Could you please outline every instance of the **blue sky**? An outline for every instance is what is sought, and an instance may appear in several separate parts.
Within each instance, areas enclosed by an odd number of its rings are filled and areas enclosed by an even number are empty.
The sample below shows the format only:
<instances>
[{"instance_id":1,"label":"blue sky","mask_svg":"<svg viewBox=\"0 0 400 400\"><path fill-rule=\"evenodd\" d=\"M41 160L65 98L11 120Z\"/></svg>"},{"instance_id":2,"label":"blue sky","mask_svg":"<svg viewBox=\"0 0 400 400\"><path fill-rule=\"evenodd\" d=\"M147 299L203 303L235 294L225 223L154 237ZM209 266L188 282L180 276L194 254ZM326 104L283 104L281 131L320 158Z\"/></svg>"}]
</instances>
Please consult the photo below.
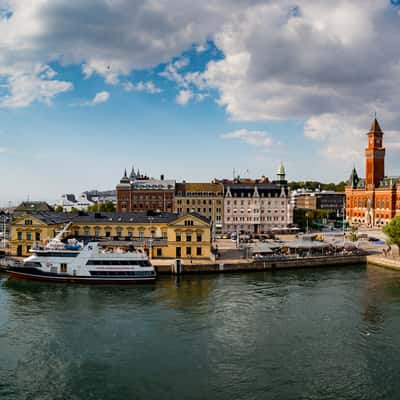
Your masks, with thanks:
<instances>
[{"instance_id":1,"label":"blue sky","mask_svg":"<svg viewBox=\"0 0 400 400\"><path fill-rule=\"evenodd\" d=\"M397 104L399 99L400 53L397 43L399 31L399 7L388 1L338 1L333 4L322 4L318 1L212 1L213 5L189 5L182 0L157 1L99 0L94 9L91 2L77 0L27 3L20 0L8 0L0 15L0 151L0 206L28 199L53 201L66 192L78 193L84 190L115 188L125 168L134 166L155 177L162 173L169 178L203 181L232 176L233 169L242 176L273 176L280 161L285 163L289 180L306 180L339 181L346 178L353 164L364 174L363 150L366 143L365 134L376 111L386 135L388 175L400 174Z\"/></svg>"}]
</instances>

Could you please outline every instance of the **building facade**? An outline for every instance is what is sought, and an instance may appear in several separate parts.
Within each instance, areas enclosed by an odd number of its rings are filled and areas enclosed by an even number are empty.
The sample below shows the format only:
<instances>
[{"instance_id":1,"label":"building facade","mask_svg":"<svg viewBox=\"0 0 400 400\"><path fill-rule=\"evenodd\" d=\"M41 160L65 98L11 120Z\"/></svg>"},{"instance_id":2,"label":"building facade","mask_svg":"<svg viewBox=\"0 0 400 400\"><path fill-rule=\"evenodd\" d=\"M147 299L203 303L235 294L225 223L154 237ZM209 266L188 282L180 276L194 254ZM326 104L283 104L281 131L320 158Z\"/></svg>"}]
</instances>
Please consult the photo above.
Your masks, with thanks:
<instances>
[{"instance_id":1,"label":"building facade","mask_svg":"<svg viewBox=\"0 0 400 400\"><path fill-rule=\"evenodd\" d=\"M132 242L135 247L143 248L151 258L182 259L209 259L211 255L211 227L208 219L196 213L191 213L184 216L172 213L162 213L150 215L152 213L88 213L84 212L75 213L40 212L20 215L14 219L11 225L10 240L10 254L16 256L26 256L30 255L29 251L36 242L44 246L49 239L54 237L67 223L73 222L67 235L85 241L107 238Z\"/></svg>"},{"instance_id":2,"label":"building facade","mask_svg":"<svg viewBox=\"0 0 400 400\"><path fill-rule=\"evenodd\" d=\"M258 180L244 180L238 179L224 182L224 206L223 231L229 233L238 232L252 234L258 234L267 233L272 231L289 227L293 222L293 211L290 201L290 194L285 175L285 170L282 164L278 167L277 181L270 182L264 177Z\"/></svg>"},{"instance_id":3,"label":"building facade","mask_svg":"<svg viewBox=\"0 0 400 400\"><path fill-rule=\"evenodd\" d=\"M165 180L163 175L158 179L150 178L137 172L132 169L130 176L127 175L126 170L124 174L116 188L117 196L117 212L145 212L149 211L160 212L173 212L174 208L175 186L175 180Z\"/></svg>"},{"instance_id":4,"label":"building facade","mask_svg":"<svg viewBox=\"0 0 400 400\"><path fill-rule=\"evenodd\" d=\"M376 118L372 122L370 130L367 134L368 138L368 144L365 150L365 178L359 178L355 167L352 171L345 191L346 195L346 218L350 225L362 225L370 227L380 227L386 224L395 216L400 214L400 177L389 177L385 176L385 149L383 146L383 132Z\"/></svg>"},{"instance_id":5,"label":"building facade","mask_svg":"<svg viewBox=\"0 0 400 400\"><path fill-rule=\"evenodd\" d=\"M176 184L174 203L174 212L181 214L186 214L192 212L196 212L208 218L212 222L213 226L217 231L222 229L223 218L224 190L224 186L220 183L189 183L183 182Z\"/></svg>"},{"instance_id":6,"label":"building facade","mask_svg":"<svg viewBox=\"0 0 400 400\"><path fill-rule=\"evenodd\" d=\"M297 208L313 210L330 210L340 212L343 210L345 202L345 192L325 191L316 191L312 192L304 191L294 191L291 196L292 198L292 203ZM295 199L293 202L293 197Z\"/></svg>"}]
</instances>

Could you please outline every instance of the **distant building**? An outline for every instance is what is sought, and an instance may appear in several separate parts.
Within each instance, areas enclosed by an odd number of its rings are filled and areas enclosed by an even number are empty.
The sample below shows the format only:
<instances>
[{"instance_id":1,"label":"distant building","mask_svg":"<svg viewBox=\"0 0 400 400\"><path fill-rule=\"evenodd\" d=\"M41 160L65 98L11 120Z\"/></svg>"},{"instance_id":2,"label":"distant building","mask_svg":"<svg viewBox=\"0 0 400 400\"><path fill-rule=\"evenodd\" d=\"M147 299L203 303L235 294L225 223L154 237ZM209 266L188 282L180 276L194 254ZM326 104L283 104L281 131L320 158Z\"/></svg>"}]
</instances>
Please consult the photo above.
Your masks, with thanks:
<instances>
[{"instance_id":1,"label":"distant building","mask_svg":"<svg viewBox=\"0 0 400 400\"><path fill-rule=\"evenodd\" d=\"M23 202L15 208L13 213L14 215L18 215L29 212L40 212L53 211L53 209L48 203L40 201L27 201Z\"/></svg>"},{"instance_id":2,"label":"distant building","mask_svg":"<svg viewBox=\"0 0 400 400\"><path fill-rule=\"evenodd\" d=\"M184 182L180 183L176 183L175 189L174 208L174 212L181 214L186 214L192 212L196 212L208 218L213 223L213 227L217 231L222 229L223 218L224 186L220 183L197 183Z\"/></svg>"},{"instance_id":3,"label":"distant building","mask_svg":"<svg viewBox=\"0 0 400 400\"><path fill-rule=\"evenodd\" d=\"M306 209L313 210L323 210L342 211L344 207L345 197L345 192L325 191L310 191L298 190L291 193L291 202L295 209L296 208Z\"/></svg>"},{"instance_id":4,"label":"distant building","mask_svg":"<svg viewBox=\"0 0 400 400\"><path fill-rule=\"evenodd\" d=\"M117 196L117 212L144 212L148 211L161 212L173 212L174 207L175 187L175 180L166 180L162 174L159 179L150 178L146 175L141 175L139 169L136 173L132 167L132 171L128 178L126 169L124 174L116 188Z\"/></svg>"},{"instance_id":5,"label":"distant building","mask_svg":"<svg viewBox=\"0 0 400 400\"><path fill-rule=\"evenodd\" d=\"M91 191L86 191L82 193L86 196L87 200L92 202L93 204L100 203L111 202L116 205L117 201L116 194L116 190L107 190L103 191L95 190L89 190Z\"/></svg>"},{"instance_id":6,"label":"distant building","mask_svg":"<svg viewBox=\"0 0 400 400\"><path fill-rule=\"evenodd\" d=\"M391 177L385 176L385 148L383 148L383 132L376 118L375 118L368 133L368 145L365 151L365 168L366 178L359 178L355 167L352 171L346 189L346 213L347 221L352 225L364 225L370 227L380 227L388 223L395 216L400 214L400 177Z\"/></svg>"},{"instance_id":7,"label":"distant building","mask_svg":"<svg viewBox=\"0 0 400 400\"><path fill-rule=\"evenodd\" d=\"M91 191L87 191L82 193L76 197L75 194L63 194L60 199L56 204L56 206L61 206L65 212L70 212L73 210L84 211L88 209L88 207L97 204L107 202L111 202L116 205L116 190L103 191L93 190Z\"/></svg>"},{"instance_id":8,"label":"distant building","mask_svg":"<svg viewBox=\"0 0 400 400\"><path fill-rule=\"evenodd\" d=\"M266 233L271 231L289 227L293 222L293 210L290 203L290 194L286 179L284 166L281 164L278 169L277 174L277 180L270 182L265 176L258 180L242 179L238 178L232 181L226 180L222 181L224 186L224 206L223 231L229 233L237 231L252 234Z\"/></svg>"}]
</instances>

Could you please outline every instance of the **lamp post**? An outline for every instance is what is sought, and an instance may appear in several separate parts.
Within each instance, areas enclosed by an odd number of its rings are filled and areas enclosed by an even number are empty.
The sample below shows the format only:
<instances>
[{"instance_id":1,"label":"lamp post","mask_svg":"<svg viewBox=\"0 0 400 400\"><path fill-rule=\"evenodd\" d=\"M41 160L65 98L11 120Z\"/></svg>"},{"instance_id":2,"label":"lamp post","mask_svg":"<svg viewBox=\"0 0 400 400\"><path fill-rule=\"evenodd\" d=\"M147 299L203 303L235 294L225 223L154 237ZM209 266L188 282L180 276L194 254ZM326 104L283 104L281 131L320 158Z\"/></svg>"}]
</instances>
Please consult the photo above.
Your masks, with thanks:
<instances>
[{"instance_id":1,"label":"lamp post","mask_svg":"<svg viewBox=\"0 0 400 400\"><path fill-rule=\"evenodd\" d=\"M342 220L343 239L343 248L345 248L345 201L346 201L344 197L343 203Z\"/></svg>"},{"instance_id":2,"label":"lamp post","mask_svg":"<svg viewBox=\"0 0 400 400\"><path fill-rule=\"evenodd\" d=\"M153 240L152 225L153 217L150 216L149 218L150 226L150 231L149 248L149 256L151 260L152 258L152 246Z\"/></svg>"}]
</instances>

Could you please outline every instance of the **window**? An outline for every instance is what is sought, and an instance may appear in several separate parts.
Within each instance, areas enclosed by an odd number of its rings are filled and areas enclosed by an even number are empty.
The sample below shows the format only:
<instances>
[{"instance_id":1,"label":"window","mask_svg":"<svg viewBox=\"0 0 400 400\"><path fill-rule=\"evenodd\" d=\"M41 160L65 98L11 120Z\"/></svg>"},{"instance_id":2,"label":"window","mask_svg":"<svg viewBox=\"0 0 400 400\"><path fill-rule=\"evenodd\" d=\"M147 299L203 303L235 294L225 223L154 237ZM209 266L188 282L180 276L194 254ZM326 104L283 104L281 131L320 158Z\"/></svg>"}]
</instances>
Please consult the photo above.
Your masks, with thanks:
<instances>
[{"instance_id":1,"label":"window","mask_svg":"<svg viewBox=\"0 0 400 400\"><path fill-rule=\"evenodd\" d=\"M202 248L201 247L197 247L196 250L196 254L197 256L201 256L202 254Z\"/></svg>"},{"instance_id":2,"label":"window","mask_svg":"<svg viewBox=\"0 0 400 400\"><path fill-rule=\"evenodd\" d=\"M26 240L31 241L32 239L32 233L30 232L26 232Z\"/></svg>"},{"instance_id":3,"label":"window","mask_svg":"<svg viewBox=\"0 0 400 400\"><path fill-rule=\"evenodd\" d=\"M139 232L139 236L142 240L144 237L144 230L140 230Z\"/></svg>"},{"instance_id":4,"label":"window","mask_svg":"<svg viewBox=\"0 0 400 400\"><path fill-rule=\"evenodd\" d=\"M186 233L186 240L187 242L191 242L192 240L192 235L189 231L189 233Z\"/></svg>"},{"instance_id":5,"label":"window","mask_svg":"<svg viewBox=\"0 0 400 400\"><path fill-rule=\"evenodd\" d=\"M40 241L40 232L35 232L35 239L36 241ZM78 236L77 234L76 236Z\"/></svg>"},{"instance_id":6,"label":"window","mask_svg":"<svg viewBox=\"0 0 400 400\"><path fill-rule=\"evenodd\" d=\"M162 257L162 249L161 248L157 248L156 253L157 257Z\"/></svg>"},{"instance_id":7,"label":"window","mask_svg":"<svg viewBox=\"0 0 400 400\"><path fill-rule=\"evenodd\" d=\"M167 231L163 231L162 234L162 239L166 239L165 240L168 238L167 233Z\"/></svg>"},{"instance_id":8,"label":"window","mask_svg":"<svg viewBox=\"0 0 400 400\"><path fill-rule=\"evenodd\" d=\"M25 225L32 225L32 220L26 220L24 221Z\"/></svg>"},{"instance_id":9,"label":"window","mask_svg":"<svg viewBox=\"0 0 400 400\"><path fill-rule=\"evenodd\" d=\"M105 233L106 238L107 237L110 237L111 235L111 233L109 229L107 229Z\"/></svg>"},{"instance_id":10,"label":"window","mask_svg":"<svg viewBox=\"0 0 400 400\"><path fill-rule=\"evenodd\" d=\"M192 251L191 247L186 247L186 254L187 256L191 256L192 254L192 253L191 249Z\"/></svg>"},{"instance_id":11,"label":"window","mask_svg":"<svg viewBox=\"0 0 400 400\"><path fill-rule=\"evenodd\" d=\"M180 258L181 256L181 247L176 247L176 258Z\"/></svg>"},{"instance_id":12,"label":"window","mask_svg":"<svg viewBox=\"0 0 400 400\"><path fill-rule=\"evenodd\" d=\"M176 234L176 242L181 242L181 234L182 233L178 232Z\"/></svg>"},{"instance_id":13,"label":"window","mask_svg":"<svg viewBox=\"0 0 400 400\"><path fill-rule=\"evenodd\" d=\"M128 230L128 237L132 237L133 236L133 232L130 230Z\"/></svg>"},{"instance_id":14,"label":"window","mask_svg":"<svg viewBox=\"0 0 400 400\"><path fill-rule=\"evenodd\" d=\"M60 265L60 269L61 273L66 273L67 271L67 264L65 263L61 263Z\"/></svg>"},{"instance_id":15,"label":"window","mask_svg":"<svg viewBox=\"0 0 400 400\"><path fill-rule=\"evenodd\" d=\"M100 229L99 228L95 228L95 236L98 237L100 236Z\"/></svg>"},{"instance_id":16,"label":"window","mask_svg":"<svg viewBox=\"0 0 400 400\"><path fill-rule=\"evenodd\" d=\"M122 229L121 228L117 228L117 232L116 230L117 234L117 236L120 237L122 237Z\"/></svg>"},{"instance_id":17,"label":"window","mask_svg":"<svg viewBox=\"0 0 400 400\"><path fill-rule=\"evenodd\" d=\"M198 242L202 242L202 234L201 232L197 232L196 237L196 241Z\"/></svg>"},{"instance_id":18,"label":"window","mask_svg":"<svg viewBox=\"0 0 400 400\"><path fill-rule=\"evenodd\" d=\"M17 232L17 238L18 240L22 240L22 232Z\"/></svg>"},{"instance_id":19,"label":"window","mask_svg":"<svg viewBox=\"0 0 400 400\"><path fill-rule=\"evenodd\" d=\"M84 231L84 236L90 236L90 232L89 228L85 228Z\"/></svg>"}]
</instances>

